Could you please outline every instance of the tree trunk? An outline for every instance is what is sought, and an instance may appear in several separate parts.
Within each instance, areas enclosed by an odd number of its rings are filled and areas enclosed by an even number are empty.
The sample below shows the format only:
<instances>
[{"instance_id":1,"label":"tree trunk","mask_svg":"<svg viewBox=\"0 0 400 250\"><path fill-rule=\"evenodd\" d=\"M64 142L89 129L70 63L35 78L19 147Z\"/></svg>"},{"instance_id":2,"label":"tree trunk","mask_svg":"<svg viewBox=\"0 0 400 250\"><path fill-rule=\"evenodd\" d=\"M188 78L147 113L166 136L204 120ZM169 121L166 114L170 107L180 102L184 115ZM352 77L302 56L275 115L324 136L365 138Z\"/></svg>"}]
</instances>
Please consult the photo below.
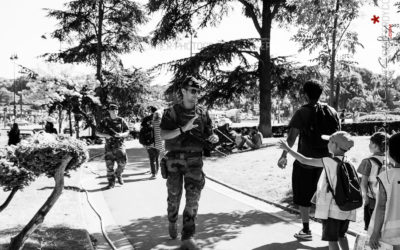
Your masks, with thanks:
<instances>
[{"instance_id":1,"label":"tree trunk","mask_svg":"<svg viewBox=\"0 0 400 250\"><path fill-rule=\"evenodd\" d=\"M44 220L46 215L51 209L58 199L62 193L64 186L64 174L66 166L68 165L72 158L71 156L66 156L62 161L55 173L54 177L55 183L55 187L49 198L47 200L31 220L22 230L16 237L12 238L9 248L9 250L19 250L23 249L24 244L27 238L41 225Z\"/></svg>"},{"instance_id":2,"label":"tree trunk","mask_svg":"<svg viewBox=\"0 0 400 250\"><path fill-rule=\"evenodd\" d=\"M73 134L72 131L72 123L71 110L68 110L69 123L70 133L71 138Z\"/></svg>"},{"instance_id":3,"label":"tree trunk","mask_svg":"<svg viewBox=\"0 0 400 250\"><path fill-rule=\"evenodd\" d=\"M61 134L62 128L63 117L62 116L62 110L63 109L59 108L59 131L58 129L59 134Z\"/></svg>"},{"instance_id":4,"label":"tree trunk","mask_svg":"<svg viewBox=\"0 0 400 250\"><path fill-rule=\"evenodd\" d=\"M11 191L9 195L5 201L0 207L0 212L2 212L9 204L13 198L16 193L19 189L18 187L14 187Z\"/></svg>"},{"instance_id":5,"label":"tree trunk","mask_svg":"<svg viewBox=\"0 0 400 250\"><path fill-rule=\"evenodd\" d=\"M105 87L104 86L102 76L102 48L103 50L102 41L103 23L104 15L104 11L103 0L99 0L98 3L98 26L97 41L97 49L96 54L97 52L97 58L96 67L97 71L96 76L97 80L99 80L101 88Z\"/></svg>"},{"instance_id":6,"label":"tree trunk","mask_svg":"<svg viewBox=\"0 0 400 250\"><path fill-rule=\"evenodd\" d=\"M332 39L332 53L331 57L330 78L330 102L331 106L337 110L338 108L338 103L339 95L337 92L336 99L334 95L335 89L335 81L334 77L335 71L336 49L336 42L337 28L338 16L337 14L339 10L339 0L336 0L336 6L335 13L333 30ZM339 87L339 94L340 92L340 85Z\"/></svg>"},{"instance_id":7,"label":"tree trunk","mask_svg":"<svg viewBox=\"0 0 400 250\"><path fill-rule=\"evenodd\" d=\"M271 30L272 16L270 10L270 4L264 2L263 12L262 29L262 45L260 51L261 60L259 60L258 69L260 76L259 82L260 100L260 118L259 129L264 137L272 137L271 114L272 103L271 98L272 91L271 74L271 67L270 44Z\"/></svg>"}]
</instances>

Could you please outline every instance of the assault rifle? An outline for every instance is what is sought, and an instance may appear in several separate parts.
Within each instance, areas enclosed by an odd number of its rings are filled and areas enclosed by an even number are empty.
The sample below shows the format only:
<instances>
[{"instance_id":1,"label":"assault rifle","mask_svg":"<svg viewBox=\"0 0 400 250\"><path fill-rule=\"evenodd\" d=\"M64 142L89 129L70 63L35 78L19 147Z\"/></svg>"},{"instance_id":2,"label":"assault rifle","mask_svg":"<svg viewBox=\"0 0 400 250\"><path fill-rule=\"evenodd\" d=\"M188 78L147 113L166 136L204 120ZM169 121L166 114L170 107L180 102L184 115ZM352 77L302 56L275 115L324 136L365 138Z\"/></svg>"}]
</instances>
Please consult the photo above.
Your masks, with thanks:
<instances>
[{"instance_id":1,"label":"assault rifle","mask_svg":"<svg viewBox=\"0 0 400 250\"><path fill-rule=\"evenodd\" d=\"M224 153L217 149L216 148L217 145L210 142L201 137L194 134L190 131L186 133L192 138L198 141L203 145L205 149L211 151L215 151L222 155L226 157L228 155Z\"/></svg>"}]
</instances>

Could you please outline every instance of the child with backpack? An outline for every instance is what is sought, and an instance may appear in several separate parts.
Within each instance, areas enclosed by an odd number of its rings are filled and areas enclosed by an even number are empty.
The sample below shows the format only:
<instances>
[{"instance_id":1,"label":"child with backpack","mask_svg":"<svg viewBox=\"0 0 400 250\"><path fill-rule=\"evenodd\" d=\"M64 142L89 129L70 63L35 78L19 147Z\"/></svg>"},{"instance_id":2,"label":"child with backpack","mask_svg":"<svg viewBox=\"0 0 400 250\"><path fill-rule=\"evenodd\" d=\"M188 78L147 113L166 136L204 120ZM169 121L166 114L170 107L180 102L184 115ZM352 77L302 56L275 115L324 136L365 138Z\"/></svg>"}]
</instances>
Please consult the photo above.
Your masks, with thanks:
<instances>
[{"instance_id":1,"label":"child with backpack","mask_svg":"<svg viewBox=\"0 0 400 250\"><path fill-rule=\"evenodd\" d=\"M400 250L400 174L400 154L399 150L400 146L400 133L391 136L388 142L389 152L389 161L393 163L393 167L379 174L377 178L379 183L379 190L376 208L372 216L369 229L368 230L368 235L370 235L370 245L372 249L376 249L380 246L379 241L392 245L394 250Z\"/></svg>"},{"instance_id":2,"label":"child with backpack","mask_svg":"<svg viewBox=\"0 0 400 250\"><path fill-rule=\"evenodd\" d=\"M324 169L319 179L316 194L315 192L316 204L315 217L321 219L323 227L322 232L322 240L329 241L329 250L339 250L337 249L349 250L349 245L345 235L349 226L349 221L356 221L356 208L362 206L362 198L359 189L357 195L357 186L359 186L357 174L353 166L345 159L345 153L354 146L354 142L349 133L343 131L339 131L329 136L323 136L323 139L329 140L328 147L329 151L332 155L331 157L315 158L308 158L294 151L288 146L286 142L282 140L279 144L280 149L285 150L301 163L310 166ZM351 192L346 194L346 190L354 185L355 189L350 188Z\"/></svg>"},{"instance_id":3,"label":"child with backpack","mask_svg":"<svg viewBox=\"0 0 400 250\"><path fill-rule=\"evenodd\" d=\"M357 170L362 176L361 183L361 188L363 197L364 205L364 214L365 230L368 230L369 223L375 207L378 190L378 186L377 177L382 171L385 155L385 147L386 141L390 138L387 134L383 132L377 132L371 136L369 145L369 149L372 155L367 158L362 160Z\"/></svg>"}]
</instances>

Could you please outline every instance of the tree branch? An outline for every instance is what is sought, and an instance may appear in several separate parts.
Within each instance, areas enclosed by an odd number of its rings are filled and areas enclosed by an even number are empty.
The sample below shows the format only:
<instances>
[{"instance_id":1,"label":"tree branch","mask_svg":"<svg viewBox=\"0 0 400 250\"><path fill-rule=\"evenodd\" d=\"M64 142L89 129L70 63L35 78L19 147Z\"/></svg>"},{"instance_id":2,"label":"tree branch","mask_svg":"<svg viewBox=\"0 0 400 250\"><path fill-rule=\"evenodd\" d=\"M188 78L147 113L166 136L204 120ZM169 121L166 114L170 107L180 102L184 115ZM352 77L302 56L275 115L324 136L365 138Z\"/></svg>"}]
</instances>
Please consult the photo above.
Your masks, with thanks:
<instances>
[{"instance_id":1,"label":"tree branch","mask_svg":"<svg viewBox=\"0 0 400 250\"><path fill-rule=\"evenodd\" d=\"M254 11L254 9L252 5L245 0L239 0L239 2L243 4L248 10L255 27L261 37L262 31L260 24Z\"/></svg>"},{"instance_id":2,"label":"tree branch","mask_svg":"<svg viewBox=\"0 0 400 250\"><path fill-rule=\"evenodd\" d=\"M342 33L340 38L338 42L337 48L339 48L341 44L342 39L347 30L350 25L352 21L351 19L348 24Z\"/></svg>"}]
</instances>

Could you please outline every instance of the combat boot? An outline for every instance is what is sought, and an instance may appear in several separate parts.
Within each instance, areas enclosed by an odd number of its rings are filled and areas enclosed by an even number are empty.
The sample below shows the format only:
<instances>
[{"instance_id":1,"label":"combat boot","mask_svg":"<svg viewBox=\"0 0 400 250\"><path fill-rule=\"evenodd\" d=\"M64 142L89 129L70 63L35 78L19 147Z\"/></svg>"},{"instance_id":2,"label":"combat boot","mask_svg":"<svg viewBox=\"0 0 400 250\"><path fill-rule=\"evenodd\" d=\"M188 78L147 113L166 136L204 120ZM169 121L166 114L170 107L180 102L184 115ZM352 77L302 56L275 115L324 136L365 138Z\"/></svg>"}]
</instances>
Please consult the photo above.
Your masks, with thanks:
<instances>
[{"instance_id":1,"label":"combat boot","mask_svg":"<svg viewBox=\"0 0 400 250\"><path fill-rule=\"evenodd\" d=\"M170 222L169 225L169 234L171 238L172 239L176 239L178 236L178 231L177 224L176 222L172 223L174 222Z\"/></svg>"},{"instance_id":2,"label":"combat boot","mask_svg":"<svg viewBox=\"0 0 400 250\"><path fill-rule=\"evenodd\" d=\"M111 178L113 179L109 179L109 183L107 187L107 189L111 189L115 187L115 177Z\"/></svg>"},{"instance_id":3,"label":"combat boot","mask_svg":"<svg viewBox=\"0 0 400 250\"><path fill-rule=\"evenodd\" d=\"M107 185L107 189L111 189L115 187L115 182L109 182L108 187Z\"/></svg>"},{"instance_id":4,"label":"combat boot","mask_svg":"<svg viewBox=\"0 0 400 250\"><path fill-rule=\"evenodd\" d=\"M190 239L183 240L181 246L180 250L201 250L200 247L198 247L194 239L192 238L188 238Z\"/></svg>"},{"instance_id":5,"label":"combat boot","mask_svg":"<svg viewBox=\"0 0 400 250\"><path fill-rule=\"evenodd\" d=\"M124 182L121 176L117 177L117 180L120 185L123 185L124 183Z\"/></svg>"}]
</instances>

